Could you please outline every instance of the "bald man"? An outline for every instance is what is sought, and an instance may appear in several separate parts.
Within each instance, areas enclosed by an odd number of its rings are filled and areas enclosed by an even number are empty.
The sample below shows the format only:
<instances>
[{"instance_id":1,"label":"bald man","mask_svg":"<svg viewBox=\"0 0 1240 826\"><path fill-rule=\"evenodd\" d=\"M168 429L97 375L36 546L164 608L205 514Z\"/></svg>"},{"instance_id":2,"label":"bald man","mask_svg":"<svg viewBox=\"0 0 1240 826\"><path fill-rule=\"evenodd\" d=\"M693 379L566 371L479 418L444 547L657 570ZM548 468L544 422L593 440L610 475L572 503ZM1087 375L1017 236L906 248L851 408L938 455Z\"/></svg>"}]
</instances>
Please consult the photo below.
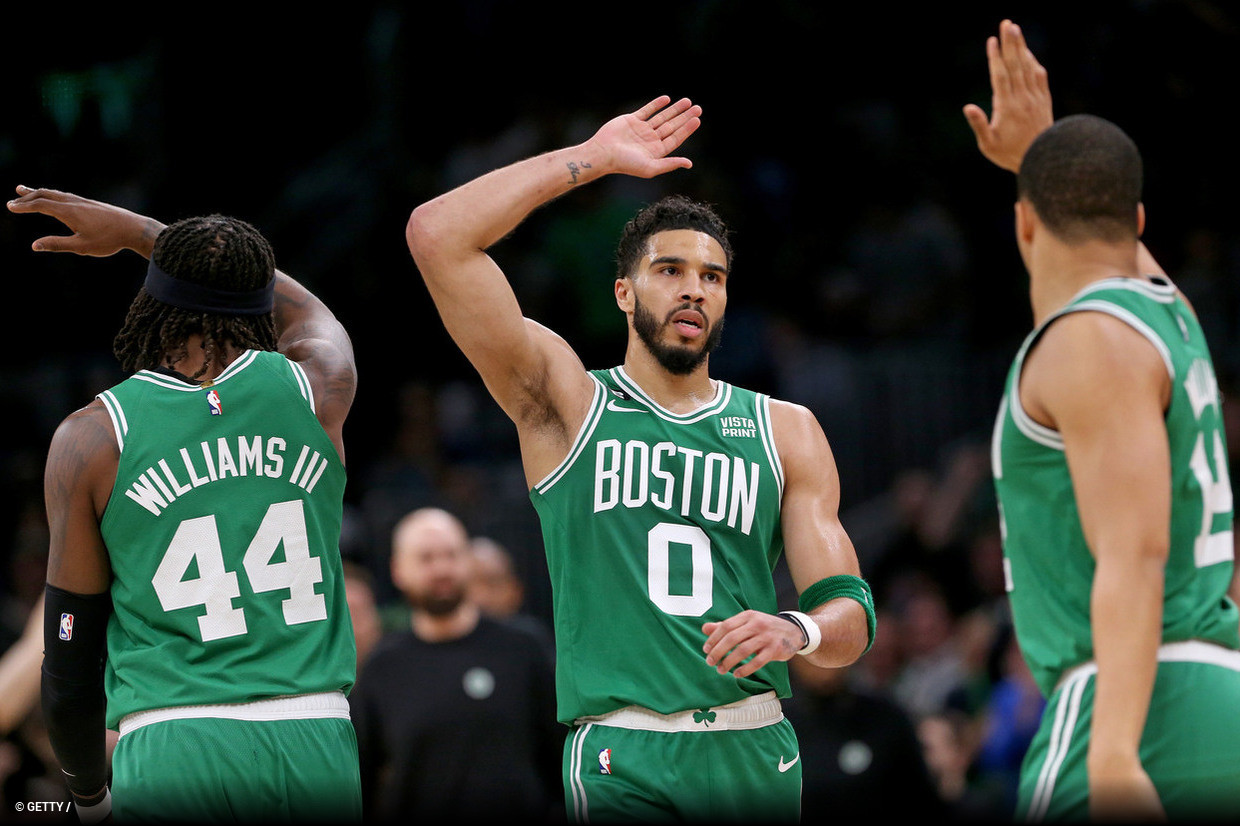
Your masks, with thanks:
<instances>
[{"instance_id":1,"label":"bald man","mask_svg":"<svg viewBox=\"0 0 1240 826\"><path fill-rule=\"evenodd\" d=\"M489 618L467 594L473 562L468 531L452 513L427 507L406 515L393 530L390 565L392 581L412 610L408 626L384 636L364 665L350 702L359 742L365 812L380 820L417 817L471 819L494 815L497 811L542 819L554 816L562 796L559 773L564 732L555 719L553 656L543 639L523 628Z\"/></svg>"},{"instance_id":2,"label":"bald man","mask_svg":"<svg viewBox=\"0 0 1240 826\"><path fill-rule=\"evenodd\" d=\"M469 551L470 539L468 532L458 519L447 511L435 508L423 508L407 515L394 527L390 565L392 581L412 608L413 630L423 639L434 642L462 637L477 627L480 610L475 602L466 598L472 562Z\"/></svg>"}]
</instances>

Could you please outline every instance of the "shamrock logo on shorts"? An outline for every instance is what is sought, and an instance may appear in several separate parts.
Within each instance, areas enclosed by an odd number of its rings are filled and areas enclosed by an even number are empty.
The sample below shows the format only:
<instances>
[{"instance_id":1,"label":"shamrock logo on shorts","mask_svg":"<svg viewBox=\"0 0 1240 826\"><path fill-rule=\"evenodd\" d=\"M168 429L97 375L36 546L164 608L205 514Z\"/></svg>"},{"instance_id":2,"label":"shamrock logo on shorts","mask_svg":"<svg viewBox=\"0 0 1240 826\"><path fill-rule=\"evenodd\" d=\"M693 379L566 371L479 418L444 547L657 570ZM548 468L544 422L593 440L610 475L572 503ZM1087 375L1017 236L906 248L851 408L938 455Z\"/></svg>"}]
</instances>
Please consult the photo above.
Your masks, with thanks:
<instances>
[{"instance_id":1,"label":"shamrock logo on shorts","mask_svg":"<svg viewBox=\"0 0 1240 826\"><path fill-rule=\"evenodd\" d=\"M708 725L716 721L716 712L709 709L703 709L694 712L693 717L694 722Z\"/></svg>"}]
</instances>

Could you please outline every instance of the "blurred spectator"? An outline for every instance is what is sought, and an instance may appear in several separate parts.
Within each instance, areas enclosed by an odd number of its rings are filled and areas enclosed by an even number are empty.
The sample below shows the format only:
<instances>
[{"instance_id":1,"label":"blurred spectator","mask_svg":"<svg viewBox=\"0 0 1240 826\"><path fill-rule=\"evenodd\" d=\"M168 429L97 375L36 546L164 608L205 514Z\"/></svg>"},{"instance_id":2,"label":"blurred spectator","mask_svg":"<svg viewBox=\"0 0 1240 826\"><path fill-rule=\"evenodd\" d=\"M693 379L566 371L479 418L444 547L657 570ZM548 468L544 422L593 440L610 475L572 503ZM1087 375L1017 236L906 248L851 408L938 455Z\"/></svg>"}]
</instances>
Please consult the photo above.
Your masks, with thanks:
<instances>
[{"instance_id":1,"label":"blurred spectator","mask_svg":"<svg viewBox=\"0 0 1240 826\"><path fill-rule=\"evenodd\" d=\"M22 635L0 655L0 808L0 822L13 813L15 803L34 801L68 803L69 798L57 760L52 750L40 709L40 682L43 657L44 629L43 599L39 597L28 614ZM106 732L109 759L117 736L115 732Z\"/></svg>"},{"instance_id":2,"label":"blurred spectator","mask_svg":"<svg viewBox=\"0 0 1240 826\"><path fill-rule=\"evenodd\" d=\"M41 597L28 616L22 635L0 655L0 737L5 737L18 726L39 704L40 676L43 657L43 603Z\"/></svg>"},{"instance_id":3,"label":"blurred spectator","mask_svg":"<svg viewBox=\"0 0 1240 826\"><path fill-rule=\"evenodd\" d=\"M480 536L471 540L470 546L472 562L469 584L469 596L487 616L506 623L518 625L542 639L549 648L554 650L554 639L550 623L526 610L525 605L526 584L509 549L492 538Z\"/></svg>"},{"instance_id":4,"label":"blurred spectator","mask_svg":"<svg viewBox=\"0 0 1240 826\"><path fill-rule=\"evenodd\" d=\"M1021 654L1010 626L1006 626L996 641L995 656L998 675L984 707L979 714L980 738L976 760L977 773L992 782L1003 798L1010 811L1015 811L1020 768L1025 754L1039 726L1045 702Z\"/></svg>"},{"instance_id":5,"label":"blurred spectator","mask_svg":"<svg viewBox=\"0 0 1240 826\"><path fill-rule=\"evenodd\" d=\"M903 661L892 687L895 699L916 718L938 713L948 708L951 700L967 690L970 677L963 637L957 635L957 623L939 586L926 576L914 575L909 578L908 592L896 602L895 624L903 655Z\"/></svg>"},{"instance_id":6,"label":"blurred spectator","mask_svg":"<svg viewBox=\"0 0 1240 826\"><path fill-rule=\"evenodd\" d=\"M803 769L802 820L807 823L826 823L839 818L857 818L882 822L887 818L914 816L923 821L936 822L945 810L929 773L912 718L885 693L860 686L849 668L829 669L815 667L799 656L790 661L794 695L785 703L785 713L796 727Z\"/></svg>"},{"instance_id":7,"label":"blurred spectator","mask_svg":"<svg viewBox=\"0 0 1240 826\"><path fill-rule=\"evenodd\" d=\"M345 559L343 566L346 598L351 617L357 652L358 673L382 635L383 631L373 586L373 579L369 572L358 563Z\"/></svg>"},{"instance_id":8,"label":"blurred spectator","mask_svg":"<svg viewBox=\"0 0 1240 826\"><path fill-rule=\"evenodd\" d=\"M402 518L392 534L391 579L412 608L408 628L385 635L368 657L349 701L358 737L365 812L378 820L472 821L502 817L546 822L562 813L561 755L566 731L556 722L553 655L543 639L516 625L491 619L466 595L471 564L468 533L456 517L442 509L422 508Z\"/></svg>"},{"instance_id":9,"label":"blurred spectator","mask_svg":"<svg viewBox=\"0 0 1240 826\"><path fill-rule=\"evenodd\" d=\"M978 740L978 727L975 719L962 712L953 710L928 714L918 721L917 730L925 758L941 799L946 803L947 821L970 821L993 822L1011 821L1013 812L1006 805L1003 789L984 779L979 779L974 770L974 766Z\"/></svg>"},{"instance_id":10,"label":"blurred spectator","mask_svg":"<svg viewBox=\"0 0 1240 826\"><path fill-rule=\"evenodd\" d=\"M0 808L0 820L7 818L14 810L14 803L37 800L68 802L67 791L64 785L41 718L39 700L41 669L43 657L43 605L40 597L26 616L21 635L0 655Z\"/></svg>"},{"instance_id":11,"label":"blurred spectator","mask_svg":"<svg viewBox=\"0 0 1240 826\"><path fill-rule=\"evenodd\" d=\"M976 605L982 598L978 584L973 581L969 548L980 523L992 518L994 508L988 445L967 439L946 448L940 468L908 467L895 475L887 491L850 510L847 523L861 554L864 548L862 563L878 600L882 600L909 572L920 571L938 582L953 613L960 613Z\"/></svg>"},{"instance_id":12,"label":"blurred spectator","mask_svg":"<svg viewBox=\"0 0 1240 826\"><path fill-rule=\"evenodd\" d=\"M903 663L903 652L899 638L900 634L894 613L885 604L876 607L876 629L875 638L869 651L851 667L852 679L872 691L890 694Z\"/></svg>"},{"instance_id":13,"label":"blurred spectator","mask_svg":"<svg viewBox=\"0 0 1240 826\"><path fill-rule=\"evenodd\" d=\"M361 493L361 514L371 536L389 538L393 525L417 503L440 504L438 488L445 463L441 452L436 388L428 382L410 379L392 390L394 397L390 403L392 420L374 436L381 446L378 456L359 473ZM384 541L368 543L373 554L363 554L364 565L377 575L389 567ZM374 584L378 600L384 604L396 596L386 576L380 576Z\"/></svg>"},{"instance_id":14,"label":"blurred spectator","mask_svg":"<svg viewBox=\"0 0 1240 826\"><path fill-rule=\"evenodd\" d=\"M486 615L496 618L509 618L521 611L524 600L524 582L518 574L511 554L498 542L488 537L475 537L470 544L472 566L468 592L470 599L478 605Z\"/></svg>"}]
</instances>

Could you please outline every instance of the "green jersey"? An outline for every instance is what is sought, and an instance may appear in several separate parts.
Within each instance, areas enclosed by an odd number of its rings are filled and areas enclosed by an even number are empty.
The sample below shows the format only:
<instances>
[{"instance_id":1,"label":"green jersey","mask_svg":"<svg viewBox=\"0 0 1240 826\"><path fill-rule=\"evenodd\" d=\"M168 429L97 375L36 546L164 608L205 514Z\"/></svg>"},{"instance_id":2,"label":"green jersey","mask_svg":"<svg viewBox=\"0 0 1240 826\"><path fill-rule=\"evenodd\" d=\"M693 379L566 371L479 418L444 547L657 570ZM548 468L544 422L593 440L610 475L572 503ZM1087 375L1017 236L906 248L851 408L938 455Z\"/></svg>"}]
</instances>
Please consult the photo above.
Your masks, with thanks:
<instances>
[{"instance_id":1,"label":"green jersey","mask_svg":"<svg viewBox=\"0 0 1240 826\"><path fill-rule=\"evenodd\" d=\"M771 432L768 397L718 381L716 399L690 414L677 415L656 404L620 367L591 373L596 386L590 411L563 463L531 489L531 498L540 518L552 584L556 633L558 717L565 723L635 704L663 714L723 705L774 689L781 697L790 694L786 662L770 663L748 678L721 675L704 660L702 623L725 619L746 609L777 611L772 571L783 549L780 521L783 475Z\"/></svg>"},{"instance_id":2,"label":"green jersey","mask_svg":"<svg viewBox=\"0 0 1240 826\"><path fill-rule=\"evenodd\" d=\"M113 573L106 676L109 727L115 729L124 715L152 708L242 702L268 697L350 689L355 677L355 645L345 597L339 548L345 469L333 444L314 414L311 386L300 366L276 352L246 351L213 380L197 386L160 372L144 370L99 395L112 419L120 451L115 483L100 526Z\"/></svg>"},{"instance_id":3,"label":"green jersey","mask_svg":"<svg viewBox=\"0 0 1240 826\"><path fill-rule=\"evenodd\" d=\"M992 442L992 463L1004 534L1005 572L1016 634L1025 657L1040 688L1048 697L1063 670L1093 658L1089 600L1096 563L1085 541L1060 434L1034 421L1020 406L1019 382L1025 357L1050 324L1067 313L1087 311L1107 313L1127 323L1143 335L1160 353L1172 380L1172 395L1165 417L1171 460L1170 552L1165 569L1162 642L1202 639L1237 649L1237 607L1227 594L1233 571L1232 498L1219 389L1203 332L1190 308L1167 281L1110 278L1089 285L1027 337L1010 370Z\"/></svg>"}]
</instances>

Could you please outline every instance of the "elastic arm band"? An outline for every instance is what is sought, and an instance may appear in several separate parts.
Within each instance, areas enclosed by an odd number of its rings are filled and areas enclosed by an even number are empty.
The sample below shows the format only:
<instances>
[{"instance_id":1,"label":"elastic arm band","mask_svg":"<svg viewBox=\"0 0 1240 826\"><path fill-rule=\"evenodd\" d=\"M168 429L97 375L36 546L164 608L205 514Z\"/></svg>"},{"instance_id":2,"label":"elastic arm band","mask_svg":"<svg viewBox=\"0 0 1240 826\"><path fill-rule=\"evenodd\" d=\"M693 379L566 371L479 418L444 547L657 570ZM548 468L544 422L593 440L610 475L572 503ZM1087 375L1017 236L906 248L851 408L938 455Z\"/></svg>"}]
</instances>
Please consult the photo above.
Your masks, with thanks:
<instances>
[{"instance_id":1,"label":"elastic arm band","mask_svg":"<svg viewBox=\"0 0 1240 826\"><path fill-rule=\"evenodd\" d=\"M113 604L109 593L86 595L72 593L48 584L45 588L44 617L44 658L42 669L40 696L48 737L66 778L67 786L78 797L88 797L95 794L106 784L108 775L105 747L105 715L104 664L106 656L106 631Z\"/></svg>"},{"instance_id":2,"label":"elastic arm band","mask_svg":"<svg viewBox=\"0 0 1240 826\"><path fill-rule=\"evenodd\" d=\"M864 579L851 575L836 575L822 579L806 588L797 599L800 610L807 613L831 600L842 597L852 599L860 604L865 611L868 637L865 652L873 645L876 631L876 617L871 589Z\"/></svg>"}]
</instances>

